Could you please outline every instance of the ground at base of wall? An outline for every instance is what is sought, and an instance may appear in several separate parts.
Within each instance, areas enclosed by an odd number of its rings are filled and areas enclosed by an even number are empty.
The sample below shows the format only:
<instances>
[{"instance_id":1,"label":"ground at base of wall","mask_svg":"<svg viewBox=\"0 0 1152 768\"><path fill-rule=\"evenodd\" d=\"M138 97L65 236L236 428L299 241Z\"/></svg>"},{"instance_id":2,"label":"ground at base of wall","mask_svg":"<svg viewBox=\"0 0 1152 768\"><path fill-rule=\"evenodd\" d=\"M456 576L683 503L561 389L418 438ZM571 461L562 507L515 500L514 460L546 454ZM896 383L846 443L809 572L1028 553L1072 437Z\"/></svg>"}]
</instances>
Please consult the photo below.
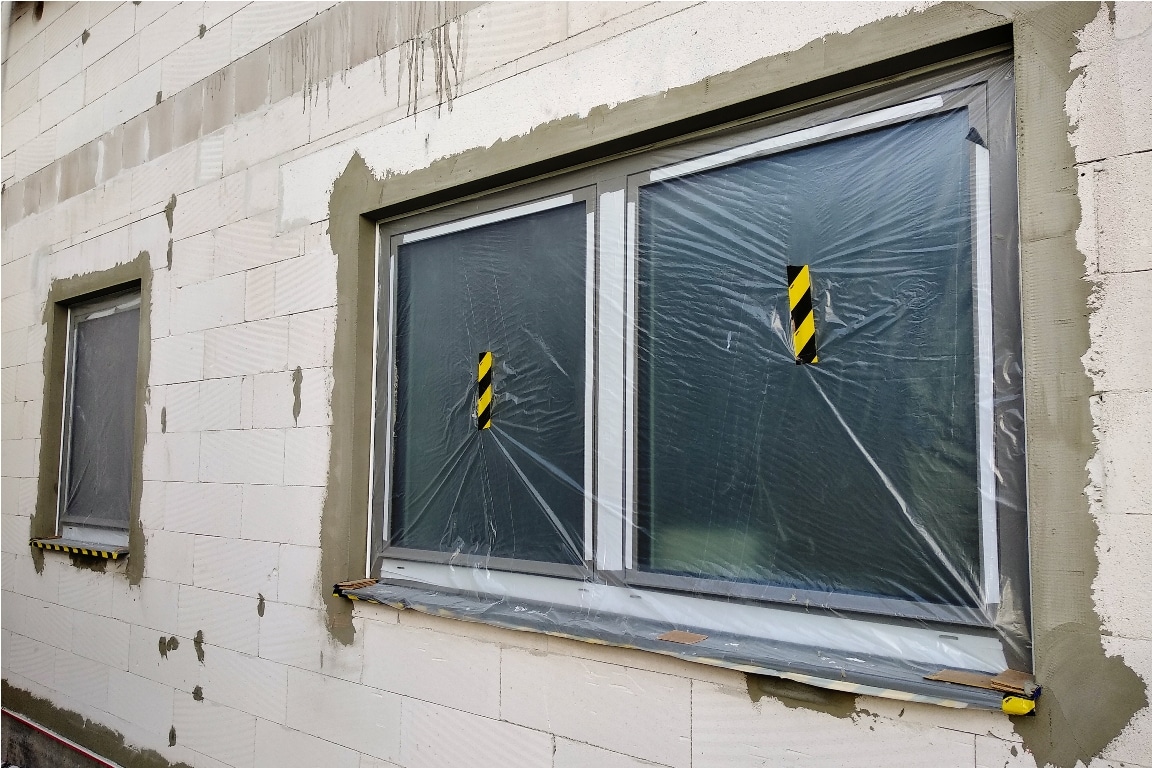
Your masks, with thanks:
<instances>
[{"instance_id":1,"label":"ground at base of wall","mask_svg":"<svg viewBox=\"0 0 1152 768\"><path fill-rule=\"evenodd\" d=\"M2 758L2 768L74 768L101 768L101 764L9 717L3 717L0 738L0 758Z\"/></svg>"}]
</instances>

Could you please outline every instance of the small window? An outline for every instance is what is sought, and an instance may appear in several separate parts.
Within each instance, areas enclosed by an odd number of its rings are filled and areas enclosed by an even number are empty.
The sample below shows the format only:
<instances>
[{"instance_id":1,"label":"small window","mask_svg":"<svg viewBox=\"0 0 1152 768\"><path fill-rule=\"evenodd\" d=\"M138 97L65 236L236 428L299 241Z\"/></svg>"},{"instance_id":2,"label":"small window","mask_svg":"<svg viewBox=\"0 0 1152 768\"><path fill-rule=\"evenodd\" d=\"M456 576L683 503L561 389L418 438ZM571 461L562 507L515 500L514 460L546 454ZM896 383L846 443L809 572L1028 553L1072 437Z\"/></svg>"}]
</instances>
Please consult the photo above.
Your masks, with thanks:
<instances>
[{"instance_id":1,"label":"small window","mask_svg":"<svg viewBox=\"0 0 1152 768\"><path fill-rule=\"evenodd\" d=\"M140 291L129 291L71 305L68 309L68 320L61 460L59 478L58 513L62 538L108 544L127 543L132 482L139 346Z\"/></svg>"}]
</instances>

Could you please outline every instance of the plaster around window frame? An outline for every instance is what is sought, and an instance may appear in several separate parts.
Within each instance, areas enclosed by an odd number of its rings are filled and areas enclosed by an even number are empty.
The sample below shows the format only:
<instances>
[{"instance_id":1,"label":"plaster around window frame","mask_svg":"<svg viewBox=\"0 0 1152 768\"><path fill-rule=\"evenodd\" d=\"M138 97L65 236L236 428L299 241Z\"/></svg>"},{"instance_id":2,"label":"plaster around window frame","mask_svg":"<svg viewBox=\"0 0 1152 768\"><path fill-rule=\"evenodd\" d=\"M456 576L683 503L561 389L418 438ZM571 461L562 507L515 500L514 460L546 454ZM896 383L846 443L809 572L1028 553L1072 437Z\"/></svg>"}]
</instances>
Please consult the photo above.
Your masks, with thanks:
<instances>
[{"instance_id":1,"label":"plaster around window frame","mask_svg":"<svg viewBox=\"0 0 1152 768\"><path fill-rule=\"evenodd\" d=\"M64 415L65 364L69 328L68 305L83 300L93 299L128 289L138 290L140 297L139 343L132 455L132 480L129 509L128 548L131 553L125 567L130 584L139 584L144 572L144 538L140 518L140 506L143 484L143 451L147 433L146 410L151 339L150 318L152 273L149 254L143 251L132 260L103 271L56 279L49 288L42 321L47 328L43 358L44 390L40 436L40 450L36 506L31 520L30 535L32 539L46 539L58 535L58 483L61 455L61 432ZM103 570L109 560L102 558L83 558L73 555L73 565ZM37 572L43 569L44 548L33 546L31 550Z\"/></svg>"},{"instance_id":2,"label":"plaster around window frame","mask_svg":"<svg viewBox=\"0 0 1152 768\"><path fill-rule=\"evenodd\" d=\"M371 393L372 293L376 221L547 176L705 128L780 109L889 78L915 74L915 70L1006 43L1013 45L1017 99L1021 272L1026 381L1033 631L1036 672L1046 689L1037 717L1017 720L1016 727L1038 762L1070 767L1099 755L1148 701L1144 683L1119 657L1106 656L1092 593L1098 563L1094 547L1098 534L1084 491L1093 444L1089 401L1093 388L1080 360L1089 345L1087 310L1089 290L1074 237L1079 218L1074 160L1064 102L1075 75L1076 34L1100 11L1096 4L1008 3L993 12L965 4L939 5L818 39L799 49L680 87L540 125L520 136L441 159L418 171L378 180L358 153L352 157L329 197L329 235L337 259L338 308L334 356L333 427L328 493L324 508L321 575L324 585L366 574ZM329 629L340 642L352 642L352 603L326 594Z\"/></svg>"}]
</instances>

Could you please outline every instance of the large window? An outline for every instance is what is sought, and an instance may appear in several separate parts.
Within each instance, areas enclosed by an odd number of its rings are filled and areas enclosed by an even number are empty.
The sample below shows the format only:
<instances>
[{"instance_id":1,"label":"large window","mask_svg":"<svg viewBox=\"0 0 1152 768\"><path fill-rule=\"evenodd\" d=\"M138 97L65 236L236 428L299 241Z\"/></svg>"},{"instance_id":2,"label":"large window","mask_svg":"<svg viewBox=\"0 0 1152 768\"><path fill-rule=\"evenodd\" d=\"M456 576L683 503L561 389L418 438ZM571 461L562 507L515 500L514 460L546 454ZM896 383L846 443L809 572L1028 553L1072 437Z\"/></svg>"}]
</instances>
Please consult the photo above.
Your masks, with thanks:
<instances>
[{"instance_id":1,"label":"large window","mask_svg":"<svg viewBox=\"0 0 1152 768\"><path fill-rule=\"evenodd\" d=\"M698 625L761 633L747 607L789 606L855 620L965 626L974 638L1001 637L1008 663L1029 665L1023 425L1011 65L988 60L827 100L381 225L373 501L375 571L401 570L433 582L584 605L588 595L566 598L560 575L600 590L599 610L624 615L666 615L687 605Z\"/></svg>"}]
</instances>

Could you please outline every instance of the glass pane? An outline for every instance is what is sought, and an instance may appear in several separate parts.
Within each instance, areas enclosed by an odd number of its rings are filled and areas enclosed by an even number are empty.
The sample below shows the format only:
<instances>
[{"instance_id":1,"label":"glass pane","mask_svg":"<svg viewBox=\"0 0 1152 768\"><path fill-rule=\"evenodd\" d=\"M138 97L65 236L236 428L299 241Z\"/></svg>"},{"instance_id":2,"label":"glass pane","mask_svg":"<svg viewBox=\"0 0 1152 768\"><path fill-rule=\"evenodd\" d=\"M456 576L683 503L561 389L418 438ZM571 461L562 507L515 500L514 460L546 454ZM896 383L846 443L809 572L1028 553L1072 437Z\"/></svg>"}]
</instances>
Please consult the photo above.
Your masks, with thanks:
<instances>
[{"instance_id":1,"label":"glass pane","mask_svg":"<svg viewBox=\"0 0 1152 768\"><path fill-rule=\"evenodd\" d=\"M77 324L73 338L74 350L70 412L69 451L63 519L72 524L128 528L132 472L132 455L135 421L138 350L139 308L84 320Z\"/></svg>"},{"instance_id":2,"label":"glass pane","mask_svg":"<svg viewBox=\"0 0 1152 768\"><path fill-rule=\"evenodd\" d=\"M642 570L799 588L962 605L978 605L979 550L968 118L961 110L643 187L639 198L639 560ZM787 293L787 265L810 265L819 362L808 366L795 363Z\"/></svg>"},{"instance_id":3,"label":"glass pane","mask_svg":"<svg viewBox=\"0 0 1152 768\"><path fill-rule=\"evenodd\" d=\"M574 564L583 560L584 383L586 208L583 202L401 246L397 256L397 402L391 542L396 546L452 553ZM477 357L486 350L493 353L493 401L491 429L477 429Z\"/></svg>"}]
</instances>

